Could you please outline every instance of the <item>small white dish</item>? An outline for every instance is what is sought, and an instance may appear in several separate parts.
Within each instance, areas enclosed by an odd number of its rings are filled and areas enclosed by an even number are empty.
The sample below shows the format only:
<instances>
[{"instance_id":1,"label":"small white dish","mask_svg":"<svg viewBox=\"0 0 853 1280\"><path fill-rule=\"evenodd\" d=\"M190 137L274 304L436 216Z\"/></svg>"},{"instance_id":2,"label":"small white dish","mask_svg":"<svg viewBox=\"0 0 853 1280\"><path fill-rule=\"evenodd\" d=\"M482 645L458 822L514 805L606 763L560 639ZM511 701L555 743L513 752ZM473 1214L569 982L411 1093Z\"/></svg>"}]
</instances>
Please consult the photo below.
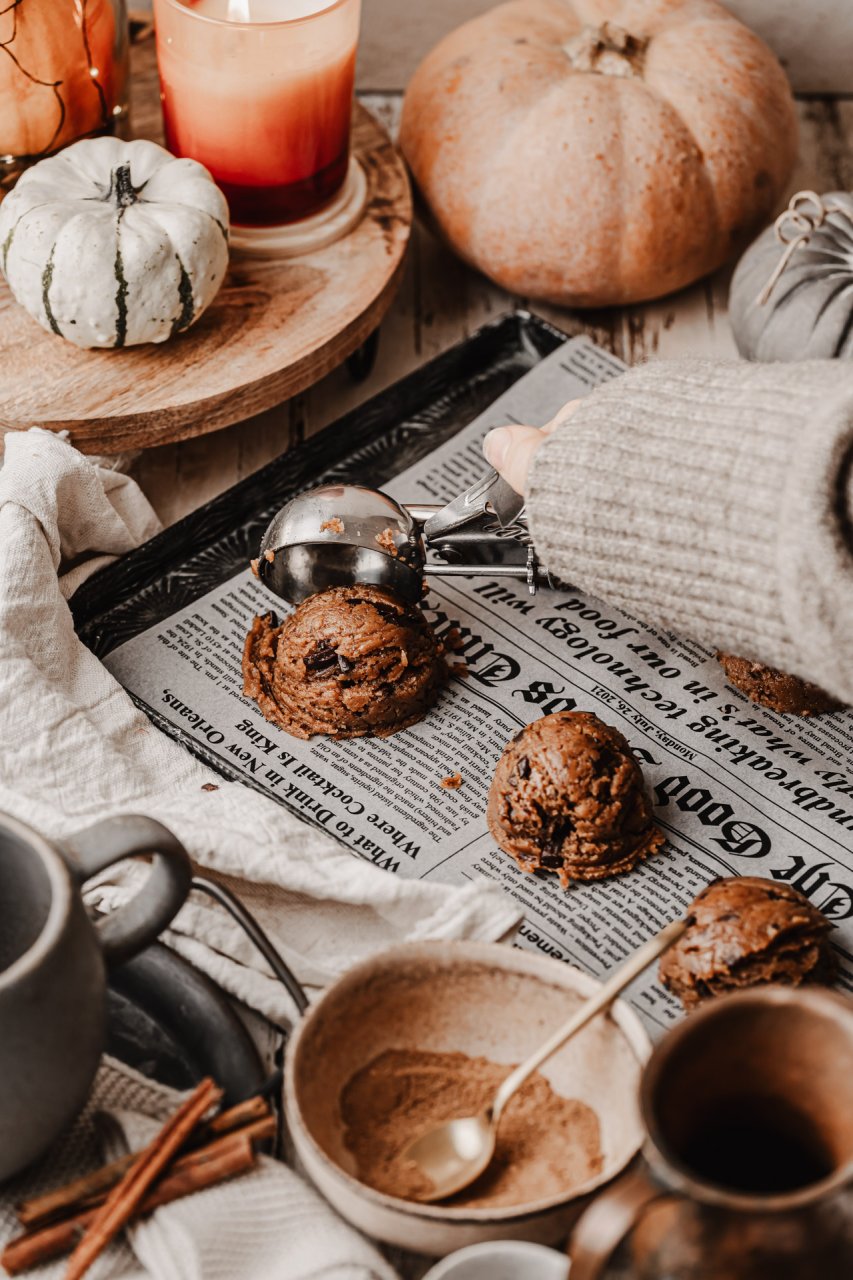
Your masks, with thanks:
<instances>
[{"instance_id":1,"label":"small white dish","mask_svg":"<svg viewBox=\"0 0 853 1280\"><path fill-rule=\"evenodd\" d=\"M504 1240L480 1243L462 1249L444 1258L424 1276L422 1280L568 1280L570 1262L566 1256L542 1245L523 1241Z\"/></svg>"}]
</instances>

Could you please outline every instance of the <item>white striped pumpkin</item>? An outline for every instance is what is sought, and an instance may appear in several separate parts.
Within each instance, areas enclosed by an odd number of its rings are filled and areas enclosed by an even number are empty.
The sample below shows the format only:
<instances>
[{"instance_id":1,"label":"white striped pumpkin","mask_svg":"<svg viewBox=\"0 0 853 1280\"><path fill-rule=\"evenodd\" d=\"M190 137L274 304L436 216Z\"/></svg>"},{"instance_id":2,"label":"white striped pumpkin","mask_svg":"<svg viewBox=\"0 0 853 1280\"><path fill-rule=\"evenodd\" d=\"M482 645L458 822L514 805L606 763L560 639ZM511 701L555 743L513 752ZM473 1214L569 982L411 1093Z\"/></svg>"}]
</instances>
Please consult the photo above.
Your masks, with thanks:
<instances>
[{"instance_id":1,"label":"white striped pumpkin","mask_svg":"<svg viewBox=\"0 0 853 1280\"><path fill-rule=\"evenodd\" d=\"M191 159L177 159L160 146L145 140L126 142L106 137L79 141L26 171L0 206L0 264L15 298L43 327L84 348L101 347L116 348L165 340L189 327L209 305L222 283L228 263L228 206L205 168Z\"/></svg>"}]
</instances>

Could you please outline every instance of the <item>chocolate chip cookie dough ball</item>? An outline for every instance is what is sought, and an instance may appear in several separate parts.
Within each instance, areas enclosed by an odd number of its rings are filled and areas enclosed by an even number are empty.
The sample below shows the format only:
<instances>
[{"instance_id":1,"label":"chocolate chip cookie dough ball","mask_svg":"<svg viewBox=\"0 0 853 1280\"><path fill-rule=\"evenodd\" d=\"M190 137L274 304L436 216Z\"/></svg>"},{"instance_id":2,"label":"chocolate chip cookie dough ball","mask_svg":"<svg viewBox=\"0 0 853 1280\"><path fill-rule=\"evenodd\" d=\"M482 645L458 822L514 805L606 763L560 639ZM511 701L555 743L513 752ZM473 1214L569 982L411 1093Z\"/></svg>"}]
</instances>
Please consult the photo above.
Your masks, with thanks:
<instances>
[{"instance_id":1,"label":"chocolate chip cookie dough ball","mask_svg":"<svg viewBox=\"0 0 853 1280\"><path fill-rule=\"evenodd\" d=\"M718 652L717 657L728 681L736 688L747 695L753 702L779 713L805 716L840 710L842 705L817 685L781 671L734 655Z\"/></svg>"},{"instance_id":2,"label":"chocolate chip cookie dough ball","mask_svg":"<svg viewBox=\"0 0 853 1280\"><path fill-rule=\"evenodd\" d=\"M748 987L777 982L795 987L803 983L831 981L835 965L828 939L831 925L798 889L774 881L756 877L722 878L711 883L696 897L688 913L689 927L676 944L667 951L660 962L660 980L689 1010L710 997Z\"/></svg>"},{"instance_id":3,"label":"chocolate chip cookie dough ball","mask_svg":"<svg viewBox=\"0 0 853 1280\"><path fill-rule=\"evenodd\" d=\"M623 735L591 713L566 711L548 715L526 727L508 744L499 762L491 785L487 813L488 826L497 844L528 872L544 869L557 871L564 888L573 880L596 880L626 872L662 845L664 837L653 824L651 806L644 790L642 773Z\"/></svg>"},{"instance_id":4,"label":"chocolate chip cookie dough ball","mask_svg":"<svg viewBox=\"0 0 853 1280\"><path fill-rule=\"evenodd\" d=\"M334 588L310 597L280 626L271 614L257 617L246 639L243 657L244 695L255 700L266 718L293 736L306 739L321 733L337 739L371 735L384 737L415 723L433 706L448 676L442 648L419 608L402 604L382 588L366 586Z\"/></svg>"}]
</instances>

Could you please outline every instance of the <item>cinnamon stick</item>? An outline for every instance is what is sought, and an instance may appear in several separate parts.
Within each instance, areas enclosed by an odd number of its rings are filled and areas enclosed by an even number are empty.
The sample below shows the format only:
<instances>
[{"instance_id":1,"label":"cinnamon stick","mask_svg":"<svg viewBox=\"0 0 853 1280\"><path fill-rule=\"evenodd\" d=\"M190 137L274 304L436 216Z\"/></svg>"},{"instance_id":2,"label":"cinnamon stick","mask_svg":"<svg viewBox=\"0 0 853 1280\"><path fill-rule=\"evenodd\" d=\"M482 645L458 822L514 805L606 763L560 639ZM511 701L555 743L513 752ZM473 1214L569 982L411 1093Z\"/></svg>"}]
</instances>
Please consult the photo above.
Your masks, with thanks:
<instances>
[{"instance_id":1,"label":"cinnamon stick","mask_svg":"<svg viewBox=\"0 0 853 1280\"><path fill-rule=\"evenodd\" d=\"M142 1216L161 1206L245 1172L253 1166L256 1159L252 1135L247 1131L240 1131L219 1139L206 1148L186 1157L149 1192L138 1207L137 1216ZM13 1276L71 1251L91 1228L98 1212L97 1208L89 1208L67 1219L35 1231L29 1231L9 1242L0 1257L0 1263L9 1275ZM258 1125L275 1125L275 1119L271 1116L265 1121L257 1121ZM269 1136L265 1132L257 1136Z\"/></svg>"},{"instance_id":2,"label":"cinnamon stick","mask_svg":"<svg viewBox=\"0 0 853 1280\"><path fill-rule=\"evenodd\" d=\"M32 1230L47 1224L59 1217L102 1203L107 1193L129 1169L139 1153L131 1152L91 1173L82 1176L52 1191L22 1202L15 1209L16 1216L22 1225ZM265 1099L256 1095L219 1114L199 1129L185 1145L183 1149L194 1149L208 1143L212 1138L238 1130L270 1115L269 1103Z\"/></svg>"},{"instance_id":3,"label":"cinnamon stick","mask_svg":"<svg viewBox=\"0 0 853 1280\"><path fill-rule=\"evenodd\" d=\"M123 1177L109 1193L103 1205L96 1209L84 1236L71 1256L64 1280L79 1280L115 1236L137 1211L150 1187L166 1167L209 1109L221 1099L222 1091L207 1077L166 1123L151 1143L139 1154Z\"/></svg>"},{"instance_id":4,"label":"cinnamon stick","mask_svg":"<svg viewBox=\"0 0 853 1280\"><path fill-rule=\"evenodd\" d=\"M226 1143L247 1137L253 1144L275 1137L277 1122L275 1116L269 1113L229 1133L225 1134L211 1141L206 1145L193 1150L177 1160L164 1173L153 1186L145 1204L153 1197L158 1197L161 1187L166 1187L171 1200L173 1188L178 1187L178 1175L192 1177L195 1171L219 1156L220 1152L228 1150ZM79 1217L86 1212L97 1208L105 1202L109 1188L105 1188L98 1192L94 1192L74 1203L65 1206L62 1213L54 1212L48 1221L42 1219L28 1225L28 1230L32 1232L45 1226ZM147 1212L147 1208L138 1212Z\"/></svg>"}]
</instances>

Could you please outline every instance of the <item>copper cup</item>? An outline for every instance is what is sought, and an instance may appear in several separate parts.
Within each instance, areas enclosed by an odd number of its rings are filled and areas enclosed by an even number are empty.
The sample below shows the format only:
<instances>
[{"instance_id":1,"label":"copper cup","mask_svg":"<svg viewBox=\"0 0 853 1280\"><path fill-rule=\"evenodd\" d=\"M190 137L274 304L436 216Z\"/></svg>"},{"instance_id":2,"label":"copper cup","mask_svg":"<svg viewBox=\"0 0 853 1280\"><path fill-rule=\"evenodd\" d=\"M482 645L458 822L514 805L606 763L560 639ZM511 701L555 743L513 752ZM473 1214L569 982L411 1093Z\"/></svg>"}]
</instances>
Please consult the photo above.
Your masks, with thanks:
<instances>
[{"instance_id":1,"label":"copper cup","mask_svg":"<svg viewBox=\"0 0 853 1280\"><path fill-rule=\"evenodd\" d=\"M578 1222L570 1246L572 1280L664 1280L804 1280L808 1275L833 1280L853 1275L853 1205L849 1191L853 1178L853 1001L825 989L770 986L713 1000L676 1027L659 1043L644 1072L639 1095L646 1134L642 1164L599 1196Z\"/></svg>"}]
</instances>

